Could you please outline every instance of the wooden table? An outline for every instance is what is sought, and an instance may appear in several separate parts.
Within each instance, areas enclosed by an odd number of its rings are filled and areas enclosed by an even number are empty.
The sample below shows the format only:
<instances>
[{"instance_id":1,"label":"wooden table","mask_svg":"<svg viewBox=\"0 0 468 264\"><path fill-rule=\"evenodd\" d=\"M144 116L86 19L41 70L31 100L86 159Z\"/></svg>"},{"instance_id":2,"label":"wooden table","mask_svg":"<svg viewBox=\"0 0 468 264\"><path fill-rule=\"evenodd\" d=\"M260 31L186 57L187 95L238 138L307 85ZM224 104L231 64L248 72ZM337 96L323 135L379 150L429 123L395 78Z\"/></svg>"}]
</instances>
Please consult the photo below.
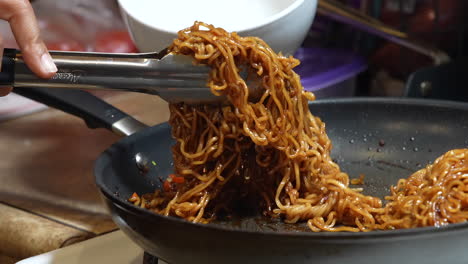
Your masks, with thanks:
<instances>
[{"instance_id":1,"label":"wooden table","mask_svg":"<svg viewBox=\"0 0 468 264\"><path fill-rule=\"evenodd\" d=\"M0 263L9 263L84 240L116 229L104 207L94 182L93 165L99 154L120 138L105 129L90 130L82 120L54 109L48 110L0 123ZM133 93L117 93L105 96L107 101L149 125L153 125L166 121L169 115L166 103L158 97Z\"/></svg>"}]
</instances>

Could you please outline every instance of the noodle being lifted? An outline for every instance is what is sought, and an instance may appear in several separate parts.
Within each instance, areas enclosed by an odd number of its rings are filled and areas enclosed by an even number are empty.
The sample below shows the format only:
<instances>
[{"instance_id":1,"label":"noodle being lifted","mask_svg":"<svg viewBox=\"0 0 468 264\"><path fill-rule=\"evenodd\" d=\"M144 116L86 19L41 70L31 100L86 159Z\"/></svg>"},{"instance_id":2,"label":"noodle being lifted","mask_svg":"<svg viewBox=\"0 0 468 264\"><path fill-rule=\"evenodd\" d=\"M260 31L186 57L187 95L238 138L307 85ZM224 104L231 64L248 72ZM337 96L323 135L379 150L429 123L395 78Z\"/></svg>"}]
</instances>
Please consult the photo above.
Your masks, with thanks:
<instances>
[{"instance_id":1,"label":"noodle being lifted","mask_svg":"<svg viewBox=\"0 0 468 264\"><path fill-rule=\"evenodd\" d=\"M240 204L244 207L258 205L265 215L283 218L288 224L306 220L313 231L362 231L430 225L467 221L467 188L466 163L449 179L435 191L440 199L426 194L414 194L414 188L420 188L419 180L427 186L435 183L431 172L437 171L437 165L417 173L407 181L403 181L394 189L390 204L384 208L380 199L365 195L348 187L350 178L330 158L331 143L325 131L325 124L309 112L308 101L314 99L314 95L303 90L299 77L292 69L300 63L296 59L276 54L266 43L256 37L243 37L197 21L192 27L182 30L170 48L171 52L192 56L199 63L211 66L209 86L214 94L226 95L231 104L225 106L170 104L172 133L176 141L173 150L175 172L164 184L164 189L141 197L134 195L130 201L161 214L181 217L190 221L206 223L218 216L227 213ZM264 92L252 102L245 79L240 76L240 71L247 69L250 78L259 80ZM453 162L466 157L467 151L461 149L453 156L448 155ZM434 211L409 207L430 207L438 203L439 216ZM414 217L407 216L417 211L418 215Z\"/></svg>"}]
</instances>

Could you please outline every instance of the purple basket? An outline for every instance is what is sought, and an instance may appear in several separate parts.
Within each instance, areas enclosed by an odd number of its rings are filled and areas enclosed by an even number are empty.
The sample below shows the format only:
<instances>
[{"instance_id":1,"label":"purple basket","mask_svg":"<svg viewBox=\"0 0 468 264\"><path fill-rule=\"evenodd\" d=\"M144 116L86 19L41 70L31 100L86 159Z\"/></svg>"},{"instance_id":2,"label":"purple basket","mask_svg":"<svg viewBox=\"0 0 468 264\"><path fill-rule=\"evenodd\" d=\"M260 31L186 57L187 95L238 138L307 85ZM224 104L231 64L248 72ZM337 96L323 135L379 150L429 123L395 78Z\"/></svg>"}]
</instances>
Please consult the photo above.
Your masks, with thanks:
<instances>
[{"instance_id":1,"label":"purple basket","mask_svg":"<svg viewBox=\"0 0 468 264\"><path fill-rule=\"evenodd\" d=\"M318 98L323 97L337 97L350 96L354 95L355 83L355 77L366 69L367 65L363 58L349 51L320 48L301 48L296 52L295 57L302 61L301 63L295 70L301 77L302 84L306 90L314 93Z\"/></svg>"}]
</instances>

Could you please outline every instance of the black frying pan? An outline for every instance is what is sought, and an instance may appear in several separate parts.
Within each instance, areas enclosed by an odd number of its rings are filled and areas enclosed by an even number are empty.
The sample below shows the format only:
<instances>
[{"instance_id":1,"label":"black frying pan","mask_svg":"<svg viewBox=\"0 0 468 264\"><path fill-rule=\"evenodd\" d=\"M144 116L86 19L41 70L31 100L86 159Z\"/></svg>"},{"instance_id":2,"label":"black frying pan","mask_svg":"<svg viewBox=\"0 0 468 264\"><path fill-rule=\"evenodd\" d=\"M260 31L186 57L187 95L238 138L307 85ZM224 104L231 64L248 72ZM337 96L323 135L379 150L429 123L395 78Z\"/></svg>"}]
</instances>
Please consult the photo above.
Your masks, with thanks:
<instances>
[{"instance_id":1,"label":"black frying pan","mask_svg":"<svg viewBox=\"0 0 468 264\"><path fill-rule=\"evenodd\" d=\"M97 185L100 189L115 222L128 236L146 251L170 263L386 263L468 263L468 223L455 224L440 228L423 228L363 233L311 233L304 224L293 225L269 221L254 216L225 223L195 224L176 218L157 215L128 203L127 199L134 191L140 194L151 192L160 187L159 177L163 178L172 171L170 147L173 142L170 136L170 128L166 123L140 131L119 141L103 153L96 162L95 173ZM332 155L344 171L356 178L361 172L365 174L365 193L381 197L389 194L389 186L396 183L399 178L408 176L450 149L467 147L468 141L468 105L454 102L416 99L376 99L353 98L343 99L320 100L310 104L311 111L326 122L328 133L334 145ZM81 96L79 104L67 105L66 111L79 115L93 125L110 128L117 120L126 117L124 113L111 110L110 106L98 101L90 102L87 93L76 92L68 100L77 95ZM63 109L63 96L72 91L16 89L18 93L43 101L48 98L48 103ZM155 161L157 166L149 165L149 170L145 173L136 165L135 156L138 152L150 161ZM60 93L51 101L50 93ZM88 112L80 112L79 107L86 107Z\"/></svg>"}]
</instances>

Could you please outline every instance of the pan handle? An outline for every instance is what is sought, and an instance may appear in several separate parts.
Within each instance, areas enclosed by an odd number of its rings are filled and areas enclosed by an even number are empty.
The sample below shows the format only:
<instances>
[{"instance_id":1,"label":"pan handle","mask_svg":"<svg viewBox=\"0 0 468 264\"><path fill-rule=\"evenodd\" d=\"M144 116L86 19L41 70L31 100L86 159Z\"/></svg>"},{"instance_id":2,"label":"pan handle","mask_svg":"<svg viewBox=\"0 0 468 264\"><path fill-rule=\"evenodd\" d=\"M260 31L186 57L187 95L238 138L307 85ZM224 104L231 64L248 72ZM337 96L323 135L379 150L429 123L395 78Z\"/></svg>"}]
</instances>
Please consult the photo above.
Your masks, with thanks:
<instances>
[{"instance_id":1,"label":"pan handle","mask_svg":"<svg viewBox=\"0 0 468 264\"><path fill-rule=\"evenodd\" d=\"M124 112L118 109L86 91L55 88L54 89L42 88L13 88L15 93L57 109L81 118L85 121L88 127L93 128L106 128L121 136L128 136L147 127L146 125L135 119Z\"/></svg>"}]
</instances>

